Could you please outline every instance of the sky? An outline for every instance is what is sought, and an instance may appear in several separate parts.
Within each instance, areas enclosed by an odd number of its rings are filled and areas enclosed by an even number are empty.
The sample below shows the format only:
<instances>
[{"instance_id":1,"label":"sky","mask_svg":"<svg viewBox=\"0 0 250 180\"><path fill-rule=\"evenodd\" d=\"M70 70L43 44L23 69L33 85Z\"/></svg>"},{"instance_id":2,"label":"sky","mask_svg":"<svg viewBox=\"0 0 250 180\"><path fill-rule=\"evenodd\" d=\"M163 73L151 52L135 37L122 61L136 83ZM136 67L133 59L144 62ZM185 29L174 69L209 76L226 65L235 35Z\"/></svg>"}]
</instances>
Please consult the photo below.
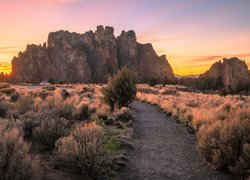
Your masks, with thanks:
<instances>
[{"instance_id":1,"label":"sky","mask_svg":"<svg viewBox=\"0 0 250 180\"><path fill-rule=\"evenodd\" d=\"M46 41L49 32L61 30L61 29L73 32L83 33L89 30L95 30L97 25L113 26L115 30L115 35L118 36L122 30L135 30L137 37L137 41L143 43L151 43L159 56L165 54L175 73L181 75L190 75L199 74L208 70L212 63L226 57L238 57L246 62L250 68L250 0L142 0L0 0L0 72L10 73L11 69L11 61L13 57L18 55L18 52L25 50L27 44L42 44Z\"/></svg>"}]
</instances>

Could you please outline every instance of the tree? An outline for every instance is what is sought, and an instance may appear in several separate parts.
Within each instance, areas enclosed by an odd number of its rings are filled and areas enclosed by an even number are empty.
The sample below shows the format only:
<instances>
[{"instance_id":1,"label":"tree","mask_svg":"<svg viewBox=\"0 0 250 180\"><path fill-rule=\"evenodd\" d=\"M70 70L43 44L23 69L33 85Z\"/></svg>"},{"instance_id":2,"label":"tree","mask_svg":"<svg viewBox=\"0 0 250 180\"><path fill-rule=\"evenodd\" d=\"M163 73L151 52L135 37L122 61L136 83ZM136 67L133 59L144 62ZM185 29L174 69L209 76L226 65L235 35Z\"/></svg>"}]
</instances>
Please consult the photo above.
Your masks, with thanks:
<instances>
[{"instance_id":1,"label":"tree","mask_svg":"<svg viewBox=\"0 0 250 180\"><path fill-rule=\"evenodd\" d=\"M136 89L137 77L136 73L131 70L130 70L125 67L118 71L117 74L112 77L109 78L108 81L107 87L102 90L102 92L104 96L104 101L108 104L110 105L112 111L116 108L127 107L134 99L136 95Z\"/></svg>"}]
</instances>

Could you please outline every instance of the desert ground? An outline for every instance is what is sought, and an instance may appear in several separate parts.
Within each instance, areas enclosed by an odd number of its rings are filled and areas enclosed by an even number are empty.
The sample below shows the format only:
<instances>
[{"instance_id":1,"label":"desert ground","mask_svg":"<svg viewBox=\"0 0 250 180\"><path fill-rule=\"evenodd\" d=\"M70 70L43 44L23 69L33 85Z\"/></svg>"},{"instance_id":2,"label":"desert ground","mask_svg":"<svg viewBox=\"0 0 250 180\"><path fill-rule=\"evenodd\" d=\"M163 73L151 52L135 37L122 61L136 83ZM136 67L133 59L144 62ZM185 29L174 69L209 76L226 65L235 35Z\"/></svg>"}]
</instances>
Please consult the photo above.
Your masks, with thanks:
<instances>
[{"instance_id":1,"label":"desert ground","mask_svg":"<svg viewBox=\"0 0 250 180\"><path fill-rule=\"evenodd\" d=\"M60 84L42 86L22 85L11 85L3 82L0 87L1 98L0 107L0 133L3 138L0 141L1 147L0 164L9 163L5 172L0 172L6 176L2 179L28 179L32 177L39 179L154 179L226 179L247 178L249 171L249 158L250 146L249 142L250 122L249 96L232 95L224 96L191 92L185 86L169 85L160 85L150 86L146 84L137 84L136 100L128 106L112 111L108 105L104 102L102 90L106 85L92 84ZM6 163L6 157L11 157Z\"/></svg>"}]
</instances>

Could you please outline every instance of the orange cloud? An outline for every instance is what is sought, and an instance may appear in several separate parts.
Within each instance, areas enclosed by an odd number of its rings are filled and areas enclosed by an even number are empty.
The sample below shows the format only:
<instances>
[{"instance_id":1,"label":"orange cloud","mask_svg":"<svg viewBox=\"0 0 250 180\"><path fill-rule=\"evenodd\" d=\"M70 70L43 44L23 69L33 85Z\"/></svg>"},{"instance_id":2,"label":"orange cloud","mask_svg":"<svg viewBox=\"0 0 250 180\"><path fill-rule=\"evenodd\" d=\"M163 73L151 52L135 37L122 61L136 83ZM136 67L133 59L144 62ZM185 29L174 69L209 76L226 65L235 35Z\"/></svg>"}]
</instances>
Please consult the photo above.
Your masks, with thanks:
<instances>
[{"instance_id":1,"label":"orange cloud","mask_svg":"<svg viewBox=\"0 0 250 180\"><path fill-rule=\"evenodd\" d=\"M0 72L6 73L9 74L11 72L12 68L11 67L11 63L7 62L0 62Z\"/></svg>"}]
</instances>

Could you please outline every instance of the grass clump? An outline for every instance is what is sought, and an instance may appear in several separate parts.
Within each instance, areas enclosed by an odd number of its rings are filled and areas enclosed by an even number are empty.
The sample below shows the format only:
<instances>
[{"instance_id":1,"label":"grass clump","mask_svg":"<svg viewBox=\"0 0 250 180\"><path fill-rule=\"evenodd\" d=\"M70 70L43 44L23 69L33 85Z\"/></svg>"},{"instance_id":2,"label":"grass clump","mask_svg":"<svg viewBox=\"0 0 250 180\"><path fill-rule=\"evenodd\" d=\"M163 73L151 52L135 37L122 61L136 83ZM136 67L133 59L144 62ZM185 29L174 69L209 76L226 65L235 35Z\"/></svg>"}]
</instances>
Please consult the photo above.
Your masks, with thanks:
<instances>
[{"instance_id":1,"label":"grass clump","mask_svg":"<svg viewBox=\"0 0 250 180\"><path fill-rule=\"evenodd\" d=\"M110 140L105 143L105 152L109 154L117 154L119 152L121 143L120 141L114 138Z\"/></svg>"}]
</instances>

